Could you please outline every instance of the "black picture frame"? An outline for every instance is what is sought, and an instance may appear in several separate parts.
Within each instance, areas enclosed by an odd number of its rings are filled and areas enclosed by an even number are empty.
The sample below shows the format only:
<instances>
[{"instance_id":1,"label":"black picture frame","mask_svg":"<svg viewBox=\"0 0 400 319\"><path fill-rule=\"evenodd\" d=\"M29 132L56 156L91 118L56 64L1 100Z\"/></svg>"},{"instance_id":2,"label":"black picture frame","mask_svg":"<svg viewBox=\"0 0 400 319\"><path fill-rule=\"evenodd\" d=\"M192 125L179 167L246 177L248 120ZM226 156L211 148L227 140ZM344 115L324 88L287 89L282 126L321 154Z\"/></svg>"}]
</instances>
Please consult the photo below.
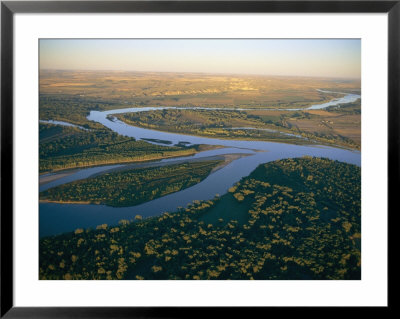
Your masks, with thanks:
<instances>
[{"instance_id":1,"label":"black picture frame","mask_svg":"<svg viewBox=\"0 0 400 319\"><path fill-rule=\"evenodd\" d=\"M162 317L175 318L212 313L217 316L226 314L226 308L196 308L178 307L156 308L130 307L115 308L103 307L56 307L36 307L30 308L14 307L13 298L13 134L13 19L15 13L183 13L209 13L236 12L255 13L259 12L272 13L388 13L388 19L388 131L388 218L392 219L392 215L398 211L397 192L399 185L399 156L400 132L399 117L400 101L400 0L392 1L281 1L275 1L1 1L1 8L1 282L1 317L10 318L105 318ZM248 308L235 309L236 314L248 315ZM288 309L296 313L303 312L305 308L292 308ZM388 306L382 309L390 309L392 297L389 293ZM388 242L393 233L388 225Z\"/></svg>"}]
</instances>

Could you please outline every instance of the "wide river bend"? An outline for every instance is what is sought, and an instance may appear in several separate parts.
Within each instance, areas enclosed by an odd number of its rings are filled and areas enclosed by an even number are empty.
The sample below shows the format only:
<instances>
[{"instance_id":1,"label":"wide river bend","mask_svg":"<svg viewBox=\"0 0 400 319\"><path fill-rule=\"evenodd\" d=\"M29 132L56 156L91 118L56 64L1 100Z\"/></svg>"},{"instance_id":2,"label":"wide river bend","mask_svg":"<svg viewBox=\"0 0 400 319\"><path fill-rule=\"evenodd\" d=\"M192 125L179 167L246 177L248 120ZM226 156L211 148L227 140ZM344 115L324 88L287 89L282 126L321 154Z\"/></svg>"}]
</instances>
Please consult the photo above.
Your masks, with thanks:
<instances>
[{"instance_id":1,"label":"wide river bend","mask_svg":"<svg viewBox=\"0 0 400 319\"><path fill-rule=\"evenodd\" d=\"M132 112L143 112L152 110L173 109L175 107L145 107L141 108L131 108L103 111L91 111L88 119L102 124L119 134L140 139L166 140L176 144L183 142L194 144L219 145L223 148L201 152L191 157L167 159L159 161L160 165L179 160L198 158L228 154L245 154L249 155L237 159L220 169L212 173L200 183L183 190L136 206L119 208L102 205L39 203L39 236L42 237L74 230L78 228L93 228L100 224L116 224L123 219L132 220L138 213L144 217L155 216L167 211L171 212L175 211L180 207L185 207L195 200L206 200L214 198L216 194L222 195L226 193L229 188L243 177L247 176L260 164L281 159L308 156L323 157L361 166L361 155L359 151L355 151L320 145L295 145L282 143L259 141L228 140L164 132L136 127L126 124L116 119L111 115ZM40 186L40 191L79 179L83 179L116 168L124 166L125 165L110 165L78 170L75 173ZM321 108L356 101L361 96L354 94L348 94L342 98L326 103L309 107L309 109Z\"/></svg>"}]
</instances>

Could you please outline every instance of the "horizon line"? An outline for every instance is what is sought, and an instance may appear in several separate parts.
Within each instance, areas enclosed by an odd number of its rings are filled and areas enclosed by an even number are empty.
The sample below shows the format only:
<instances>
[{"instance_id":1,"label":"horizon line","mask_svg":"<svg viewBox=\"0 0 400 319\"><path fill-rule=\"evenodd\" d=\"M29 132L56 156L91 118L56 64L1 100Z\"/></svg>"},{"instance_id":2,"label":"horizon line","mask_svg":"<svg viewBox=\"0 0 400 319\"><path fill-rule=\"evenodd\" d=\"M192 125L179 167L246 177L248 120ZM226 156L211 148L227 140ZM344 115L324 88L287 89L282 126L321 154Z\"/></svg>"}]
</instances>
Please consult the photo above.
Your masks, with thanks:
<instances>
[{"instance_id":1,"label":"horizon line","mask_svg":"<svg viewBox=\"0 0 400 319\"><path fill-rule=\"evenodd\" d=\"M271 74L247 73L231 73L217 72L213 73L196 71L146 71L132 70L110 69L65 69L53 68L55 69L49 68L39 68L39 72L44 71L63 71L80 72L78 71L85 72L123 72L146 73L163 73L186 74L193 74L216 75L220 75L243 76L250 76L273 77L295 77L310 78L333 79L338 79L357 80L361 81L361 77L349 77L341 76L343 77L331 76L326 76L320 75L322 76L308 75L293 75Z\"/></svg>"}]
</instances>

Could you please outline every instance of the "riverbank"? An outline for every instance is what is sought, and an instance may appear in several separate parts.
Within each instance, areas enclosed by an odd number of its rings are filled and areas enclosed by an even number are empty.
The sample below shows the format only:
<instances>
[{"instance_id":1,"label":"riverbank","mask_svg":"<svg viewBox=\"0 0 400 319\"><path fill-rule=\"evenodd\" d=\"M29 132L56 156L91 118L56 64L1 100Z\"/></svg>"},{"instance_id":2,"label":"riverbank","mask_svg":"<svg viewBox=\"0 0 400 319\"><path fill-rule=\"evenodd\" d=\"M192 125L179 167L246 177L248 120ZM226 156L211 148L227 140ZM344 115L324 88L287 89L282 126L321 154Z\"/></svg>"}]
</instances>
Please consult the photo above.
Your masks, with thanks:
<instances>
[{"instance_id":1,"label":"riverbank","mask_svg":"<svg viewBox=\"0 0 400 319\"><path fill-rule=\"evenodd\" d=\"M219 139L253 141L267 141L300 145L317 143L325 145L344 147L348 149L359 150L361 137L360 114L346 115L324 111L324 109L336 107L343 109L350 104L358 105L358 109L361 111L360 95L343 93L344 97L333 99L326 103L312 105L302 109L237 108L197 107L142 107L112 110L104 112L108 121L114 122L116 126L121 123L139 128L166 133L204 137L212 139Z\"/></svg>"},{"instance_id":2,"label":"riverbank","mask_svg":"<svg viewBox=\"0 0 400 319\"><path fill-rule=\"evenodd\" d=\"M80 170L78 169L67 169L67 170L59 172L58 173L55 171L47 173L42 173L44 174L39 175L39 186L45 185L46 184L57 180L74 174Z\"/></svg>"},{"instance_id":3,"label":"riverbank","mask_svg":"<svg viewBox=\"0 0 400 319\"><path fill-rule=\"evenodd\" d=\"M77 172L82 169L85 169L98 167L123 164L121 165L128 165L131 163L149 163L162 160L182 157L183 155L190 156L198 154L205 151L211 150L215 150L223 148L223 146L215 145L198 145L198 149L194 152L190 152L187 154L169 154L166 156L155 156L154 158L143 160L134 159L109 161L105 161L92 164L84 165L84 164L77 167L56 168L49 171L39 173L39 185L43 185L71 175Z\"/></svg>"},{"instance_id":4,"label":"riverbank","mask_svg":"<svg viewBox=\"0 0 400 319\"><path fill-rule=\"evenodd\" d=\"M306 156L317 157L323 157L360 166L361 162L360 152L330 146L316 145L300 145L251 140L247 141L210 138L174 133L156 131L127 125L119 121L111 121L107 116L111 114L142 111L156 108L129 108L102 112L96 111L91 112L88 119L102 125L121 136L130 137L137 139L169 140L173 145L184 141L194 145L203 145L225 147L219 150L209 151L211 155L220 154L222 150L225 154L246 153L251 155L235 159L216 170L201 182L182 190L135 206L123 207L112 207L104 205L89 204L85 205L75 204L40 203L40 237L56 234L79 228L95 227L97 225L105 223L115 226L121 219L132 220L137 214L144 217L157 216L167 211L173 212L182 207L186 207L194 201L209 200L214 198L216 194L225 195L229 188L242 178L250 174L258 165L281 159L293 158ZM205 153L201 152L193 156L197 156Z\"/></svg>"},{"instance_id":5,"label":"riverbank","mask_svg":"<svg viewBox=\"0 0 400 319\"><path fill-rule=\"evenodd\" d=\"M110 171L82 180L72 182L49 189L40 193L40 199L52 202L66 203L101 204L114 207L128 207L136 205L180 191L192 186L200 182L210 176L212 169L222 164L225 160L225 156L216 156L190 161L183 161L180 163L163 163L155 167L127 168ZM226 163L230 162L231 158Z\"/></svg>"},{"instance_id":6,"label":"riverbank","mask_svg":"<svg viewBox=\"0 0 400 319\"><path fill-rule=\"evenodd\" d=\"M336 279L360 280L361 254L359 244L361 237L361 170L351 165L318 158L303 158L276 161L258 166L250 175L240 180L228 193L203 202L197 201L182 209L165 213L158 217L141 219L133 216L112 225L104 221L88 229L81 226L71 229L69 233L43 238L39 241L40 249L40 280L71 279L206 279L284 279L288 280L303 279L329 280Z\"/></svg>"},{"instance_id":7,"label":"riverbank","mask_svg":"<svg viewBox=\"0 0 400 319\"><path fill-rule=\"evenodd\" d=\"M210 133L201 132L197 131L193 132L180 130L172 128L170 130L164 129L166 130L157 129L150 125L143 125L143 123L139 123L133 122L121 117L116 117L124 124L162 133L191 134L195 136L203 137L211 139L216 139L248 141L258 141L289 144L300 145L308 145L317 144L336 147L351 150L360 150L360 146L347 143L339 144L337 140L331 142L326 138L316 136L310 133L286 130L281 130L262 127L250 127L242 128L243 131L267 131L272 135L268 137L258 136L254 136L226 135L210 132ZM224 128L224 130L240 130L241 128Z\"/></svg>"},{"instance_id":8,"label":"riverbank","mask_svg":"<svg viewBox=\"0 0 400 319\"><path fill-rule=\"evenodd\" d=\"M217 155L197 158L189 159L185 159L174 161L163 162L147 163L127 165L109 168L104 170L100 172L94 173L85 178L95 178L102 175L107 174L117 173L139 169L143 169L160 167L176 165L187 163L196 163L210 161L217 161L224 160L221 164L215 167L210 171L209 175L223 168L229 164L233 161L245 156L249 156L249 154L225 154L221 155ZM48 203L71 204L95 204L97 205L102 203L99 201L81 201L59 200L40 199L40 203ZM69 174L59 174L63 177L68 176L75 173L80 170L78 170ZM66 181L65 184L69 182L74 182L72 181ZM63 185L64 184L59 184L55 186Z\"/></svg>"}]
</instances>

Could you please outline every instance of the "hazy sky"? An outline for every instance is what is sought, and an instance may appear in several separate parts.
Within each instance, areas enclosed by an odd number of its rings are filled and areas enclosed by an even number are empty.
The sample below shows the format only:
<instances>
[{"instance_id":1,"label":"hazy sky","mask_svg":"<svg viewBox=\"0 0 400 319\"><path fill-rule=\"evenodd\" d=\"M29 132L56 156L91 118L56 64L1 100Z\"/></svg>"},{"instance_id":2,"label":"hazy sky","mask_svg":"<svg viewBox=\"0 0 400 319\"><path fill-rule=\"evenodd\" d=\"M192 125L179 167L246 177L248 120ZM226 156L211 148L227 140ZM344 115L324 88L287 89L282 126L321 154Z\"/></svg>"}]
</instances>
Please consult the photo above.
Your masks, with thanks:
<instances>
[{"instance_id":1,"label":"hazy sky","mask_svg":"<svg viewBox=\"0 0 400 319\"><path fill-rule=\"evenodd\" d=\"M40 69L100 70L109 70L179 72L229 73L250 74L279 75L338 77L361 78L361 40L299 39L295 40L279 39L255 39L231 40L221 39L171 40L167 39L153 40L146 39L140 40L86 40L63 40L41 39L40 44Z\"/></svg>"}]
</instances>

